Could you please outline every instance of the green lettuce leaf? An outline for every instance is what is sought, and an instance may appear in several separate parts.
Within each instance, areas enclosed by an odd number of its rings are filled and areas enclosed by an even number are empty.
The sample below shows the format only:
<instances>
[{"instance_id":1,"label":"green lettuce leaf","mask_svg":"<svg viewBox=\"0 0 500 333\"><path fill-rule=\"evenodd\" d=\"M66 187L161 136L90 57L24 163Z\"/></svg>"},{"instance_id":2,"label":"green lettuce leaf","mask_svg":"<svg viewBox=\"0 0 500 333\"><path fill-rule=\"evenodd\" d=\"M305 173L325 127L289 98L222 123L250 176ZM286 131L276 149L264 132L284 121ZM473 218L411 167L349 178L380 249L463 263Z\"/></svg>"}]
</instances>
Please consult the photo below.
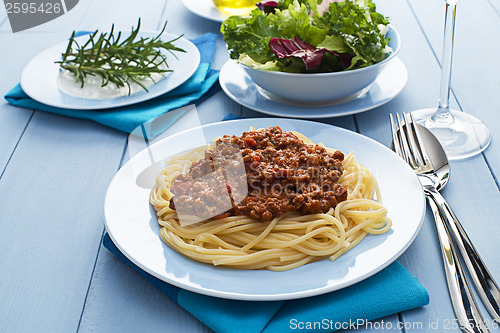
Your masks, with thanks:
<instances>
[{"instance_id":1,"label":"green lettuce leaf","mask_svg":"<svg viewBox=\"0 0 500 333\"><path fill-rule=\"evenodd\" d=\"M340 53L347 52L351 52L351 48L347 45L346 44L343 37L341 36L329 35L324 38L324 39L321 43L316 46L319 48L325 48L331 51L335 51Z\"/></svg>"},{"instance_id":2,"label":"green lettuce leaf","mask_svg":"<svg viewBox=\"0 0 500 333\"><path fill-rule=\"evenodd\" d=\"M324 18L329 22L330 30L330 34L337 36L342 36L346 45L352 50L349 52L355 56L350 68L356 68L365 67L384 60L387 56L386 47L389 41L381 34L379 25L386 25L390 22L384 16L376 12L375 5L371 0L363 0L363 7L358 4L349 1L331 3L328 11L324 13Z\"/></svg>"},{"instance_id":3,"label":"green lettuce leaf","mask_svg":"<svg viewBox=\"0 0 500 333\"><path fill-rule=\"evenodd\" d=\"M247 55L255 61L261 63L265 63L273 58L273 54L270 50L268 46L269 41L273 36L277 34L277 28L271 20L258 9L254 9L249 18L245 18L237 16L233 16L224 21L221 26L221 31L223 35L232 59L238 59L242 55Z\"/></svg>"},{"instance_id":4,"label":"green lettuce leaf","mask_svg":"<svg viewBox=\"0 0 500 333\"><path fill-rule=\"evenodd\" d=\"M365 67L387 58L387 47L388 41L380 31L379 25L384 26L388 24L387 18L376 12L375 6L371 0L359 0L355 3L348 0L344 2L334 2L330 4L327 11L322 15L318 14L317 0L281 0L273 13L265 14L258 9L254 9L248 17L233 16L225 20L220 27L231 58L239 60L244 59L245 63L257 68L290 72L307 72L305 65L300 59L288 58L279 58L269 49L269 41L275 37L281 39L291 39L295 37L317 48L324 48L334 52L351 54L353 60L349 69ZM343 70L336 58L328 56L323 59L321 66L314 71L328 72Z\"/></svg>"}]
</instances>

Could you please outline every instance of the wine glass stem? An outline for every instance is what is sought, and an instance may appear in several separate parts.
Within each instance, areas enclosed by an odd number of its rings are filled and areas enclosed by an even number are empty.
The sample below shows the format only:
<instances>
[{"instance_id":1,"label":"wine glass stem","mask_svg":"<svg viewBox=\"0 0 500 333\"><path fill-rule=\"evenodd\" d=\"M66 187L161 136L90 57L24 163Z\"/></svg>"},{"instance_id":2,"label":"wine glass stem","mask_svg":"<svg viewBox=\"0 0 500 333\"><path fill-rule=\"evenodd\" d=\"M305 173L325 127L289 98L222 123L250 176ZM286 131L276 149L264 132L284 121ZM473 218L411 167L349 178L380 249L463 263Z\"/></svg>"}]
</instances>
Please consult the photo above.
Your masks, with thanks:
<instances>
[{"instance_id":1,"label":"wine glass stem","mask_svg":"<svg viewBox=\"0 0 500 333\"><path fill-rule=\"evenodd\" d=\"M432 117L432 121L449 124L454 123L454 118L449 109L450 90L454 39L456 9L456 4L457 0L446 0L445 20L443 46L441 79L440 86L440 94L438 110Z\"/></svg>"}]
</instances>

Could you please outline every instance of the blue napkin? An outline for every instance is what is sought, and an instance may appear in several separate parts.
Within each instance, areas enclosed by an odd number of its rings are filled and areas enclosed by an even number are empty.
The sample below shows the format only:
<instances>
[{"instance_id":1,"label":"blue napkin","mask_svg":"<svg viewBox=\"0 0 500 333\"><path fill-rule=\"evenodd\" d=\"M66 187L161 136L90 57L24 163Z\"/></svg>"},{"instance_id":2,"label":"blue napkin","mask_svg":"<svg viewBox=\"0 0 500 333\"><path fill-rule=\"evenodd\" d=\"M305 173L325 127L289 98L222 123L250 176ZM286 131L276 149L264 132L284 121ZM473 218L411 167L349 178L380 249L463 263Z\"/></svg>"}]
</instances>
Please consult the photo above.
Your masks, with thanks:
<instances>
[{"instance_id":1,"label":"blue napkin","mask_svg":"<svg viewBox=\"0 0 500 333\"><path fill-rule=\"evenodd\" d=\"M89 111L87 110L75 110L52 107L38 102L30 98L22 89L19 84L5 95L5 99L10 103L16 106L43 111L54 113L61 115L83 119L89 119L110 127L129 133L142 124L171 110L176 109L189 104L198 104L213 94L219 87L218 81L219 71L210 69L212 59L216 45L217 35L212 33L207 33L191 41L196 45L200 52L201 58L200 64L197 70L190 79L180 86L173 90L163 95L148 101L128 106L113 109Z\"/></svg>"},{"instance_id":2,"label":"blue napkin","mask_svg":"<svg viewBox=\"0 0 500 333\"><path fill-rule=\"evenodd\" d=\"M264 301L260 302L231 300L207 296L188 291L171 285L152 276L139 268L126 258L118 249L106 232L103 241L103 246L124 261L161 291L210 328L218 333L274 333L297 332L329 332L358 325L362 326L362 321L380 318L411 309L423 306L429 303L429 295L417 279L410 274L408 270L396 261L385 269L371 277L352 286L333 292L322 295L301 299L284 301ZM317 326L308 328L307 323Z\"/></svg>"}]
</instances>

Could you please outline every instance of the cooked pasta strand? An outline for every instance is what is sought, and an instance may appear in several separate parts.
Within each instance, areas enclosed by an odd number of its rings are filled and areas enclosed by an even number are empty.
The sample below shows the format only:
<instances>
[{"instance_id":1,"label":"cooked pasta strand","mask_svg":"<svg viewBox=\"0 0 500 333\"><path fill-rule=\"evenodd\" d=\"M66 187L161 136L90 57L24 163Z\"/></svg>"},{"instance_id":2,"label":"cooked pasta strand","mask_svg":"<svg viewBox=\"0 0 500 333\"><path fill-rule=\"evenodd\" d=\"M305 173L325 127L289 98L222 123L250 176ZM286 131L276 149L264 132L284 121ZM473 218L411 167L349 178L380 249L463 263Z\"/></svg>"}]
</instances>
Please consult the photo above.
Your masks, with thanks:
<instances>
[{"instance_id":1,"label":"cooked pasta strand","mask_svg":"<svg viewBox=\"0 0 500 333\"><path fill-rule=\"evenodd\" d=\"M338 183L348 188L348 198L326 213L302 215L295 212L287 213L270 221L261 222L246 216L233 216L201 222L183 227L179 223L175 210L168 208L173 195L169 189L178 175L187 173L192 163L202 158L205 146L175 157L166 162L166 168L157 176L156 183L150 194L150 201L157 213L161 239L174 250L196 260L207 263L243 269L265 269L281 271L298 267L308 263L326 258L334 260L356 246L369 234L383 234L391 228L391 220L387 216L387 211L382 202L377 182L371 173L355 159L353 151L346 155L343 161L344 172ZM315 144L301 133L293 133L308 144ZM331 153L335 150L327 148Z\"/></svg>"}]
</instances>

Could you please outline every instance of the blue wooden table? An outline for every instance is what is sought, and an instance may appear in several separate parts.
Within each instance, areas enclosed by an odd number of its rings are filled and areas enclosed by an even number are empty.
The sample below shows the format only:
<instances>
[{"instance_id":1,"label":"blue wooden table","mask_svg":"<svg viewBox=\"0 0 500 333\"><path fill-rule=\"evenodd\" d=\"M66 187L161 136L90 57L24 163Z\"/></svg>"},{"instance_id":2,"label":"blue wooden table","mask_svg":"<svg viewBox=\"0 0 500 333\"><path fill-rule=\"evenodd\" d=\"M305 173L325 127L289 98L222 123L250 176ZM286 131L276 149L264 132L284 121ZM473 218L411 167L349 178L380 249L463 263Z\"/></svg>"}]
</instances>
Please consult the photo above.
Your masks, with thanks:
<instances>
[{"instance_id":1,"label":"blue wooden table","mask_svg":"<svg viewBox=\"0 0 500 333\"><path fill-rule=\"evenodd\" d=\"M108 185L121 164L127 138L126 134L95 123L12 106L0 100L0 332L210 332L208 328L156 289L136 272L101 246L104 229L103 202ZM496 280L500 282L499 237L500 194L498 181L500 174L500 148L498 144L500 129L500 66L497 58L500 53L500 2L496 0L462 0L458 5L451 105L480 118L491 130L492 143L485 152L472 158L451 162L452 178L443 193L457 214ZM141 16L144 29L158 29L168 19L168 31L194 38L206 32L218 33L219 37L213 67L219 69L229 57L219 31L220 24L196 16L187 10L179 0L145 0L140 2L129 0L80 0L79 4L65 16L24 32L12 34L4 9L0 9L0 92L2 96L18 83L22 69L31 58L47 47L67 38L72 30L108 29L113 21L118 29L130 29ZM378 10L388 16L401 35L404 44L399 55L409 71L409 83L398 97L382 107L352 116L318 120L356 131L387 145L391 142L388 114L436 106L438 97L444 6L443 0L376 0ZM414 242L399 260L422 284L430 293L430 305L381 319L396 328L399 321L405 325L399 332L460 331L452 327L454 315L449 297L434 223L428 210L422 229ZM198 106L202 123L220 121L227 113L255 117L263 115L240 106L220 91ZM491 319L483 308L484 317L491 324ZM437 323L437 331L430 328L429 323Z\"/></svg>"}]
</instances>

